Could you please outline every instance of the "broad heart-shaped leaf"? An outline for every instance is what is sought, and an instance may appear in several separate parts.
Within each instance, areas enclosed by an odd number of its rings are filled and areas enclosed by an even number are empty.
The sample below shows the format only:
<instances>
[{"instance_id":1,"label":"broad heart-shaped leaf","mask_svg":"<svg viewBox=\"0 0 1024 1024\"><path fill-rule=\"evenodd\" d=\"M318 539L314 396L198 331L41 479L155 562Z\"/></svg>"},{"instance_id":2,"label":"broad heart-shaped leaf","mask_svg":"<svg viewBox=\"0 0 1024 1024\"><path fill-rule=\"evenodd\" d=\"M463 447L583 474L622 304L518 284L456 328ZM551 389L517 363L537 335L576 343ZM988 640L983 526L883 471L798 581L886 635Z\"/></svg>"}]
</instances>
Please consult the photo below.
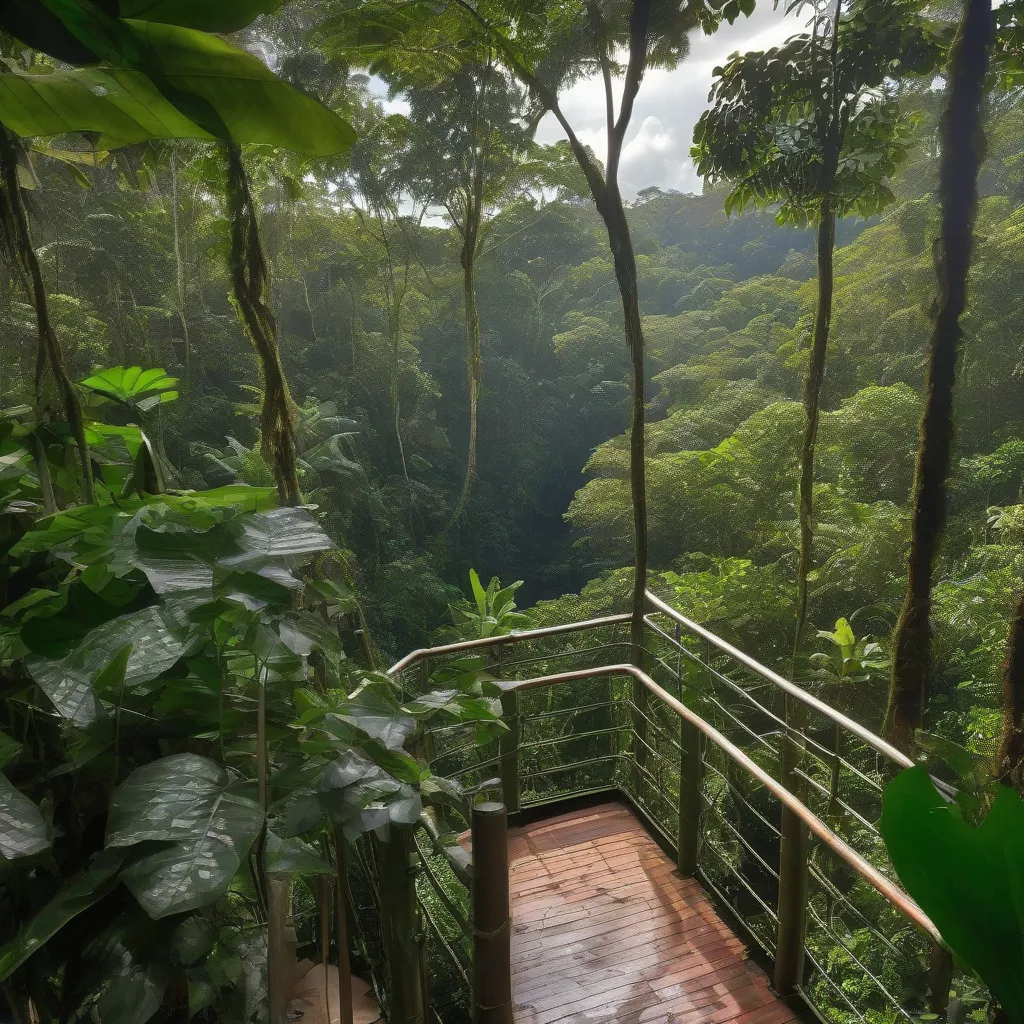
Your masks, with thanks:
<instances>
[{"instance_id":1,"label":"broad heart-shaped leaf","mask_svg":"<svg viewBox=\"0 0 1024 1024\"><path fill-rule=\"evenodd\" d=\"M372 739L377 740L389 750L400 750L415 728L417 723L411 716L402 712L390 694L372 683L364 683L334 710L334 714L341 719L354 725Z\"/></svg>"},{"instance_id":2,"label":"broad heart-shaped leaf","mask_svg":"<svg viewBox=\"0 0 1024 1024\"><path fill-rule=\"evenodd\" d=\"M332 549L335 545L305 509L285 507L249 516L243 523L243 535L239 542L243 550L240 554L221 559L220 565L230 569L258 571L266 565L268 559L279 559L291 565L301 564L311 555Z\"/></svg>"},{"instance_id":3,"label":"broad heart-shaped leaf","mask_svg":"<svg viewBox=\"0 0 1024 1024\"><path fill-rule=\"evenodd\" d=\"M46 824L40 812L33 802L12 785L4 776L0 774L0 855L9 860L34 855L48 848L50 843Z\"/></svg>"},{"instance_id":4,"label":"broad heart-shaped leaf","mask_svg":"<svg viewBox=\"0 0 1024 1024\"><path fill-rule=\"evenodd\" d=\"M283 0L189 0L119 0L119 17L171 24L216 33L224 33L237 31L248 26L261 14L271 13L281 6Z\"/></svg>"},{"instance_id":5,"label":"broad heart-shaped leaf","mask_svg":"<svg viewBox=\"0 0 1024 1024\"><path fill-rule=\"evenodd\" d=\"M71 919L106 896L118 883L117 873L123 860L122 854L103 851L90 867L69 879L60 890L19 932L16 937L0 949L0 983L7 978L38 949L43 945Z\"/></svg>"},{"instance_id":6,"label":"broad heart-shaped leaf","mask_svg":"<svg viewBox=\"0 0 1024 1024\"><path fill-rule=\"evenodd\" d=\"M160 1008L171 977L169 965L139 958L130 948L118 942L108 953L102 966L102 975L109 980L97 1003L96 1012L98 1019L107 1024L146 1024Z\"/></svg>"},{"instance_id":7,"label":"broad heart-shaped leaf","mask_svg":"<svg viewBox=\"0 0 1024 1024\"><path fill-rule=\"evenodd\" d=\"M906 889L936 925L948 946L982 978L1015 1024L1024 1024L1024 802L1014 790L1000 786L986 819L976 829L963 820L956 806L945 802L921 766L903 771L884 791L881 829L893 866Z\"/></svg>"},{"instance_id":8,"label":"broad heart-shaped leaf","mask_svg":"<svg viewBox=\"0 0 1024 1024\"><path fill-rule=\"evenodd\" d=\"M93 683L126 645L132 645L122 683L130 688L154 678L175 664L185 650L185 637L166 609L154 606L116 618L92 630L72 653L63 659L51 659L35 656L25 659L28 669L61 716L80 728L86 728L104 714Z\"/></svg>"},{"instance_id":9,"label":"broad heart-shaped leaf","mask_svg":"<svg viewBox=\"0 0 1024 1024\"><path fill-rule=\"evenodd\" d=\"M341 751L338 758L327 765L317 788L321 804L330 817L341 824L347 838L351 839L391 822L398 824L413 824L419 820L422 804L419 794L413 786L400 782L354 748Z\"/></svg>"},{"instance_id":10,"label":"broad heart-shaped leaf","mask_svg":"<svg viewBox=\"0 0 1024 1024\"><path fill-rule=\"evenodd\" d=\"M138 858L122 874L122 879L148 914L155 919L208 905L222 896L262 826L263 815L256 801L239 790L236 782L226 769L206 758L192 754L176 754L136 769L111 797L106 840L108 847L124 847L147 841L172 842L172 847Z\"/></svg>"}]
</instances>

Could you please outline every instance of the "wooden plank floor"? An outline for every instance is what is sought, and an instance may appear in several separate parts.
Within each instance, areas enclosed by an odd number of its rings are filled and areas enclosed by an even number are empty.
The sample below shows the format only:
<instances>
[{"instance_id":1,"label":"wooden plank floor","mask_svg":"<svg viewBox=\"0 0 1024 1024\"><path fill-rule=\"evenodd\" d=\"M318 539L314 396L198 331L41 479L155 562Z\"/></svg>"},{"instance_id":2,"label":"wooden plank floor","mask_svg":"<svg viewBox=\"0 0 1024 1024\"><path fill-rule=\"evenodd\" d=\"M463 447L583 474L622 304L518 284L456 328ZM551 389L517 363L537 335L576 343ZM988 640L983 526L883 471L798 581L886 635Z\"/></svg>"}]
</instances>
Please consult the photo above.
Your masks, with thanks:
<instances>
[{"instance_id":1,"label":"wooden plank floor","mask_svg":"<svg viewBox=\"0 0 1024 1024\"><path fill-rule=\"evenodd\" d=\"M798 1018L772 991L765 973L746 957L744 947L720 919L697 882L679 877L670 861L627 808L619 804L608 804L511 830L509 847L513 922L512 961L516 1024L606 1024L698 1024L786 1024Z\"/></svg>"}]
</instances>

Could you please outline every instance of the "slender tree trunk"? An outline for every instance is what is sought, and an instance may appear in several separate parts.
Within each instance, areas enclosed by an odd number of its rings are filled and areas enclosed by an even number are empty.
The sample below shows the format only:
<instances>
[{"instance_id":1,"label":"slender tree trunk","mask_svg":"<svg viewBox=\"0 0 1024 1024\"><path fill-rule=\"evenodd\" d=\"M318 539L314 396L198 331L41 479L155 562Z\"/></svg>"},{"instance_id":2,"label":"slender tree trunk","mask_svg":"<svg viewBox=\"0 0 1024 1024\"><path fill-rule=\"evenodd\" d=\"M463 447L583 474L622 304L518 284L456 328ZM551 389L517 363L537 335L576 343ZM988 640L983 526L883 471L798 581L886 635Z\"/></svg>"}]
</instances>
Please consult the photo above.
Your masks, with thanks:
<instances>
[{"instance_id":1,"label":"slender tree trunk","mask_svg":"<svg viewBox=\"0 0 1024 1024\"><path fill-rule=\"evenodd\" d=\"M792 674L796 673L797 658L806 622L807 606L807 578L811 567L813 540L813 494L816 438L820 419L820 398L824 376L832 310L833 282L833 264L835 237L835 217L830 197L831 181L822 201L821 217L817 233L817 301L812 344L804 388L805 425L801 455L798 506L800 542L797 582L796 624L794 638Z\"/></svg>"},{"instance_id":2,"label":"slender tree trunk","mask_svg":"<svg viewBox=\"0 0 1024 1024\"><path fill-rule=\"evenodd\" d=\"M637 267L623 201L617 187L606 187L598 201L598 207L607 229L623 311L626 338L631 360L632 392L630 442L630 477L634 524L634 584L632 601L631 660L637 667L643 667L643 631L648 552L648 538L646 506L645 453L645 391L644 360L645 344L639 307Z\"/></svg>"},{"instance_id":3,"label":"slender tree trunk","mask_svg":"<svg viewBox=\"0 0 1024 1024\"><path fill-rule=\"evenodd\" d=\"M183 333L183 359L186 380L191 382L191 350L189 332L185 309L185 298L186 294L185 275L181 247L178 204L179 200L178 177L176 159L172 150L171 163L171 182L172 186L171 197L173 239L176 267L176 302L178 315Z\"/></svg>"},{"instance_id":4,"label":"slender tree trunk","mask_svg":"<svg viewBox=\"0 0 1024 1024\"><path fill-rule=\"evenodd\" d=\"M96 500L89 451L85 436L84 416L79 396L69 376L63 348L50 320L47 294L40 265L32 241L27 212L18 178L18 145L6 128L0 128L0 169L8 209L4 215L4 244L12 250L8 255L23 267L27 275L38 328L38 351L35 386L38 405L43 375L48 362L54 378L65 416L78 449L82 476L82 496L86 504L94 504Z\"/></svg>"},{"instance_id":5,"label":"slender tree trunk","mask_svg":"<svg viewBox=\"0 0 1024 1024\"><path fill-rule=\"evenodd\" d=\"M406 486L406 495L408 500L409 477L401 426L400 397L400 335L401 327L400 322L393 322L389 318L389 332L391 336L392 365L391 370L391 395L393 415L393 425L404 479Z\"/></svg>"},{"instance_id":6,"label":"slender tree trunk","mask_svg":"<svg viewBox=\"0 0 1024 1024\"><path fill-rule=\"evenodd\" d=\"M1024 591L1018 599L1008 636L1006 657L1003 668L1004 702L1004 717L1003 732L995 771L1002 784L1015 787L1024 795Z\"/></svg>"},{"instance_id":7,"label":"slender tree trunk","mask_svg":"<svg viewBox=\"0 0 1024 1024\"><path fill-rule=\"evenodd\" d=\"M951 456L955 373L961 334L960 318L964 310L978 196L977 180L983 156L982 111L991 29L991 0L965 0L960 26L951 51L948 92L942 124L939 192L941 205L941 226L935 249L939 288L937 311L931 338L926 401L921 424L915 476L907 591L895 633L893 666L884 731L887 738L903 751L912 752L916 730L921 724L928 693L931 652L930 616L932 569L946 518L947 480Z\"/></svg>"},{"instance_id":8,"label":"slender tree trunk","mask_svg":"<svg viewBox=\"0 0 1024 1024\"><path fill-rule=\"evenodd\" d=\"M276 321L269 302L269 272L261 239L254 201L238 144L228 143L225 147L227 159L227 195L231 234L230 270L234 297L260 359L264 390L260 423L262 453L274 472L280 503L294 506L302 504L298 475L292 404L277 344Z\"/></svg>"},{"instance_id":9,"label":"slender tree trunk","mask_svg":"<svg viewBox=\"0 0 1024 1024\"><path fill-rule=\"evenodd\" d=\"M451 525L455 525L464 512L476 474L477 462L478 416L479 393L482 380L482 365L479 314L477 304L475 277L475 264L480 214L479 208L467 216L466 233L461 252L467 345L466 362L469 405L469 433L466 468L462 488L451 519Z\"/></svg>"}]
</instances>

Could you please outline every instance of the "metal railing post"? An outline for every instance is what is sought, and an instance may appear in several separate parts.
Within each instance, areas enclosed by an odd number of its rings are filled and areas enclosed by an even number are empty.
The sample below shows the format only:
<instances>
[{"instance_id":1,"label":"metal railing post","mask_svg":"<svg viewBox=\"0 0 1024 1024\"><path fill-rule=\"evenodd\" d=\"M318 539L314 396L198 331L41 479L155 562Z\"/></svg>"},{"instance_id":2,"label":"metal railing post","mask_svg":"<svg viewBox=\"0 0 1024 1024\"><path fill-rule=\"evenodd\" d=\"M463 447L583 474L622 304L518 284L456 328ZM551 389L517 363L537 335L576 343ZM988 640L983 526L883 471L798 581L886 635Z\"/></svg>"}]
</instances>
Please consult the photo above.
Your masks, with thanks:
<instances>
[{"instance_id":1,"label":"metal railing post","mask_svg":"<svg viewBox=\"0 0 1024 1024\"><path fill-rule=\"evenodd\" d=\"M680 785L678 807L677 866L682 876L691 877L697 873L700 835L699 819L701 806L703 768L700 733L696 726L686 720L681 720Z\"/></svg>"},{"instance_id":2,"label":"metal railing post","mask_svg":"<svg viewBox=\"0 0 1024 1024\"><path fill-rule=\"evenodd\" d=\"M473 947L473 1024L512 1024L513 1014L510 955L510 916L507 814L504 804L488 802L475 805L472 810L472 891L471 896Z\"/></svg>"},{"instance_id":3,"label":"metal railing post","mask_svg":"<svg viewBox=\"0 0 1024 1024\"><path fill-rule=\"evenodd\" d=\"M808 877L809 831L803 819L791 808L783 805L780 832L778 926L774 972L775 990L782 995L792 994L802 982L804 968ZM787 697L786 708L787 735L782 736L780 754L780 783L798 797L803 790L797 773L804 754L800 729L803 719L803 708Z\"/></svg>"},{"instance_id":4,"label":"metal railing post","mask_svg":"<svg viewBox=\"0 0 1024 1024\"><path fill-rule=\"evenodd\" d=\"M501 732L499 740L500 769L503 797L510 816L518 815L520 808L519 745L520 741L519 706L519 699L517 691L510 687L501 693L502 719L508 730Z\"/></svg>"},{"instance_id":5,"label":"metal railing post","mask_svg":"<svg viewBox=\"0 0 1024 1024\"><path fill-rule=\"evenodd\" d=\"M425 982L422 976L422 959L419 948L424 938L416 894L415 881L418 868L418 856L415 852L412 829L391 824L388 828L386 838L378 841L378 865L381 900L381 922L389 979L389 996L388 1019L394 1024L426 1024L426 1011L424 1003Z\"/></svg>"}]
</instances>

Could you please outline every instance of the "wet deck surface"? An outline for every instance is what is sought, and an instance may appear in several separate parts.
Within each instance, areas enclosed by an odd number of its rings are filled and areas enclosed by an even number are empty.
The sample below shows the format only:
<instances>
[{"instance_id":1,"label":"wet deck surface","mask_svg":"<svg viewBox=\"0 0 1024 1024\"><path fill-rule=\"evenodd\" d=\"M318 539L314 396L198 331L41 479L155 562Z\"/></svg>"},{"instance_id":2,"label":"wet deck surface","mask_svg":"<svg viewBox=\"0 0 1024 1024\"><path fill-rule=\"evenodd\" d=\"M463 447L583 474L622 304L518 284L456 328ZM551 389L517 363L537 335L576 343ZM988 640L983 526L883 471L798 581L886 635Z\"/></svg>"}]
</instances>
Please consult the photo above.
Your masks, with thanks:
<instances>
[{"instance_id":1,"label":"wet deck surface","mask_svg":"<svg viewBox=\"0 0 1024 1024\"><path fill-rule=\"evenodd\" d=\"M674 866L627 808L619 804L608 804L536 823L510 832L510 867L513 913L512 961L516 1024L590 1024L594 1022L624 1024L786 1024L799 1018L773 993L764 971L746 958L744 946L716 914L698 882L677 876Z\"/></svg>"}]
</instances>

